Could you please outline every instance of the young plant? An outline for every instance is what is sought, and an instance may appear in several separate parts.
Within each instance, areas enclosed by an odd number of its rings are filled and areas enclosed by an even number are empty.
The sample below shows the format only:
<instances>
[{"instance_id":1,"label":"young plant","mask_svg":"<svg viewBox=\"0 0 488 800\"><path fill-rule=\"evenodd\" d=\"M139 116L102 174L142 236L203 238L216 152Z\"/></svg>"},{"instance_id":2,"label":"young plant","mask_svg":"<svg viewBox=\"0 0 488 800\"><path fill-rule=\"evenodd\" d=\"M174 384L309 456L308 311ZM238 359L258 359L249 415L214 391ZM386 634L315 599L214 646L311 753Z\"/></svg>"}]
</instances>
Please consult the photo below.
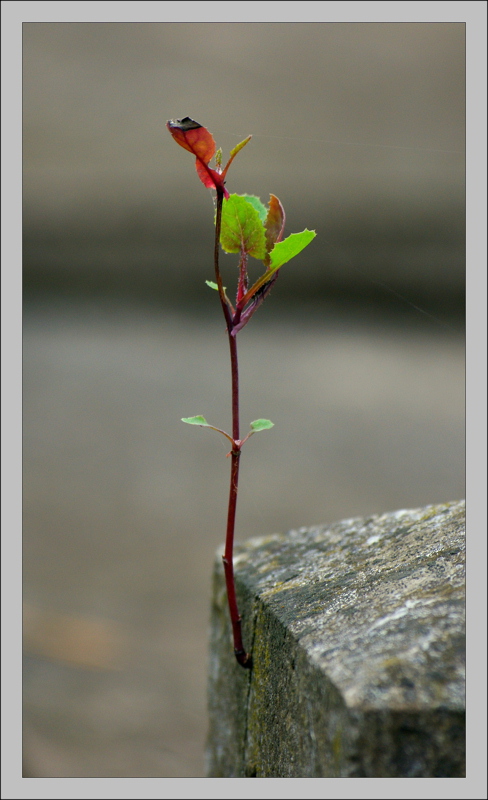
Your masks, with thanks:
<instances>
[{"instance_id":1,"label":"young plant","mask_svg":"<svg viewBox=\"0 0 488 800\"><path fill-rule=\"evenodd\" d=\"M216 151L216 144L210 132L189 117L167 121L167 128L177 143L195 156L197 173L204 186L216 192L214 267L216 282L206 281L209 286L218 291L220 302L225 319L230 350L232 393L232 435L208 423L203 416L183 418L184 422L218 431L230 441L231 472L225 548L223 560L230 616L232 626L235 658L242 667L251 668L253 659L245 650L242 639L241 622L236 599L233 564L233 548L240 458L242 446L254 433L274 427L270 420L260 419L250 422L250 429L242 440L240 436L239 403L239 376L237 352L237 334L244 327L267 296L277 279L280 268L309 244L316 235L314 231L305 230L284 239L285 212L279 199L271 194L267 209L256 196L229 194L225 184L228 170L235 156L251 140L250 135L232 150L226 166L222 169L222 150ZM219 263L220 246L226 253L237 253L239 257L236 295L234 305L230 300L223 285ZM264 268L262 275L250 285L248 274L248 257L263 261ZM215 155L215 168L208 166Z\"/></svg>"}]
</instances>

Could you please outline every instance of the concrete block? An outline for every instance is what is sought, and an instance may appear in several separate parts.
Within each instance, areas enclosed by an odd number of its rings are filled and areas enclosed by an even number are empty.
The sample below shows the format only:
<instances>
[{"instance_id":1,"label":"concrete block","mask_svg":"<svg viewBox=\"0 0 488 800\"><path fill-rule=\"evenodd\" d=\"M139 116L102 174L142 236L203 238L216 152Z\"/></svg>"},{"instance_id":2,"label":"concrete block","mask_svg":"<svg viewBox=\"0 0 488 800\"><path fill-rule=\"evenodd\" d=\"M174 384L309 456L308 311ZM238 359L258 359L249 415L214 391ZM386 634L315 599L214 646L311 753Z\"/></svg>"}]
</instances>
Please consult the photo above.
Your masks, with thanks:
<instances>
[{"instance_id":1,"label":"concrete block","mask_svg":"<svg viewBox=\"0 0 488 800\"><path fill-rule=\"evenodd\" d=\"M245 646L253 652L253 670L243 670L234 659L220 552L214 569L209 672L209 732L207 750L208 777L463 777L465 773L464 619L465 541L465 503L460 501L307 528L247 541L236 549L235 564L237 589Z\"/></svg>"}]
</instances>

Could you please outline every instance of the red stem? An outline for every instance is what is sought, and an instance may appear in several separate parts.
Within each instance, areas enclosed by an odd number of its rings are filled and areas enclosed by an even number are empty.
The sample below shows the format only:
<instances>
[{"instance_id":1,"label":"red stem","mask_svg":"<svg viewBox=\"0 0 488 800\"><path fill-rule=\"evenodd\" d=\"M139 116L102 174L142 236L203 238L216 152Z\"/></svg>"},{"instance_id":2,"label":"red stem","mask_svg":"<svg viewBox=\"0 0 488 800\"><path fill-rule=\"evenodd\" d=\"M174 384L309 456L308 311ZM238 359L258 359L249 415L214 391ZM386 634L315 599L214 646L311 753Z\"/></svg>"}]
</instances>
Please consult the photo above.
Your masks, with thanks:
<instances>
[{"instance_id":1,"label":"red stem","mask_svg":"<svg viewBox=\"0 0 488 800\"><path fill-rule=\"evenodd\" d=\"M230 351L232 382L232 427L233 447L231 451L231 470L225 550L223 560L230 616L232 626L235 656L239 664L247 669L252 667L252 656L246 652L242 641L241 620L238 609L236 596L233 563L233 549L237 500L239 468L241 449L241 443L239 437L239 380L236 336L232 336L232 317L226 301L219 266L219 255L223 192L217 186L216 234L215 238L214 259L215 273L222 307L227 326Z\"/></svg>"}]
</instances>

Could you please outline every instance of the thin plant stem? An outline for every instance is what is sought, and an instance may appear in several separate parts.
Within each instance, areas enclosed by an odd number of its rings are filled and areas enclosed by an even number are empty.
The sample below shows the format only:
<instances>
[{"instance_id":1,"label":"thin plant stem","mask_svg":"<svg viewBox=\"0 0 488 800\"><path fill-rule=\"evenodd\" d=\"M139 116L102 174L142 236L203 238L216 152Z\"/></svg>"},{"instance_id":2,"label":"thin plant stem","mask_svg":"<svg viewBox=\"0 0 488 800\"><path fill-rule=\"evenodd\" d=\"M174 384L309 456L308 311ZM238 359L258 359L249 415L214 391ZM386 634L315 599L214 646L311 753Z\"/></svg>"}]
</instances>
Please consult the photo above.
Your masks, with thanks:
<instances>
[{"instance_id":1,"label":"thin plant stem","mask_svg":"<svg viewBox=\"0 0 488 800\"><path fill-rule=\"evenodd\" d=\"M223 198L223 191L217 187L217 197L214 260L215 272L219 295L227 327L230 351L232 383L232 431L233 445L230 453L231 459L231 470L228 509L226 538L223 562L234 645L234 653L238 663L245 668L252 668L252 656L246 652L242 641L241 620L238 609L236 596L233 563L233 550L238 486L239 468L241 449L241 442L239 436L239 380L236 336L232 334L232 328L233 320L225 297L219 265L220 238Z\"/></svg>"}]
</instances>

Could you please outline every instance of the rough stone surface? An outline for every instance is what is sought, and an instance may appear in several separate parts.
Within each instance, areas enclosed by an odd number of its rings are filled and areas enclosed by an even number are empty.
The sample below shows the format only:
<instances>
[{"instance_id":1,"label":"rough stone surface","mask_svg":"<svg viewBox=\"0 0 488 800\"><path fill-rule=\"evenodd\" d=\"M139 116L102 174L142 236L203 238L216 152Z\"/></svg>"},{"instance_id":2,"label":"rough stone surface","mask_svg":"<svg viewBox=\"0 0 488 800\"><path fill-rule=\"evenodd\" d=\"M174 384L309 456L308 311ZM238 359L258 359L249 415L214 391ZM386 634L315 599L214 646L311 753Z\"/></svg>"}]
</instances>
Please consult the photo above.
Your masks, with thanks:
<instances>
[{"instance_id":1,"label":"rough stone surface","mask_svg":"<svg viewBox=\"0 0 488 800\"><path fill-rule=\"evenodd\" d=\"M296 530L249 541L236 550L235 567L245 644L252 649L254 666L250 672L238 666L233 655L220 554L215 564L210 649L209 700L210 724L207 751L208 777L461 777L465 775L464 618L464 583L465 503L460 501Z\"/></svg>"}]
</instances>

